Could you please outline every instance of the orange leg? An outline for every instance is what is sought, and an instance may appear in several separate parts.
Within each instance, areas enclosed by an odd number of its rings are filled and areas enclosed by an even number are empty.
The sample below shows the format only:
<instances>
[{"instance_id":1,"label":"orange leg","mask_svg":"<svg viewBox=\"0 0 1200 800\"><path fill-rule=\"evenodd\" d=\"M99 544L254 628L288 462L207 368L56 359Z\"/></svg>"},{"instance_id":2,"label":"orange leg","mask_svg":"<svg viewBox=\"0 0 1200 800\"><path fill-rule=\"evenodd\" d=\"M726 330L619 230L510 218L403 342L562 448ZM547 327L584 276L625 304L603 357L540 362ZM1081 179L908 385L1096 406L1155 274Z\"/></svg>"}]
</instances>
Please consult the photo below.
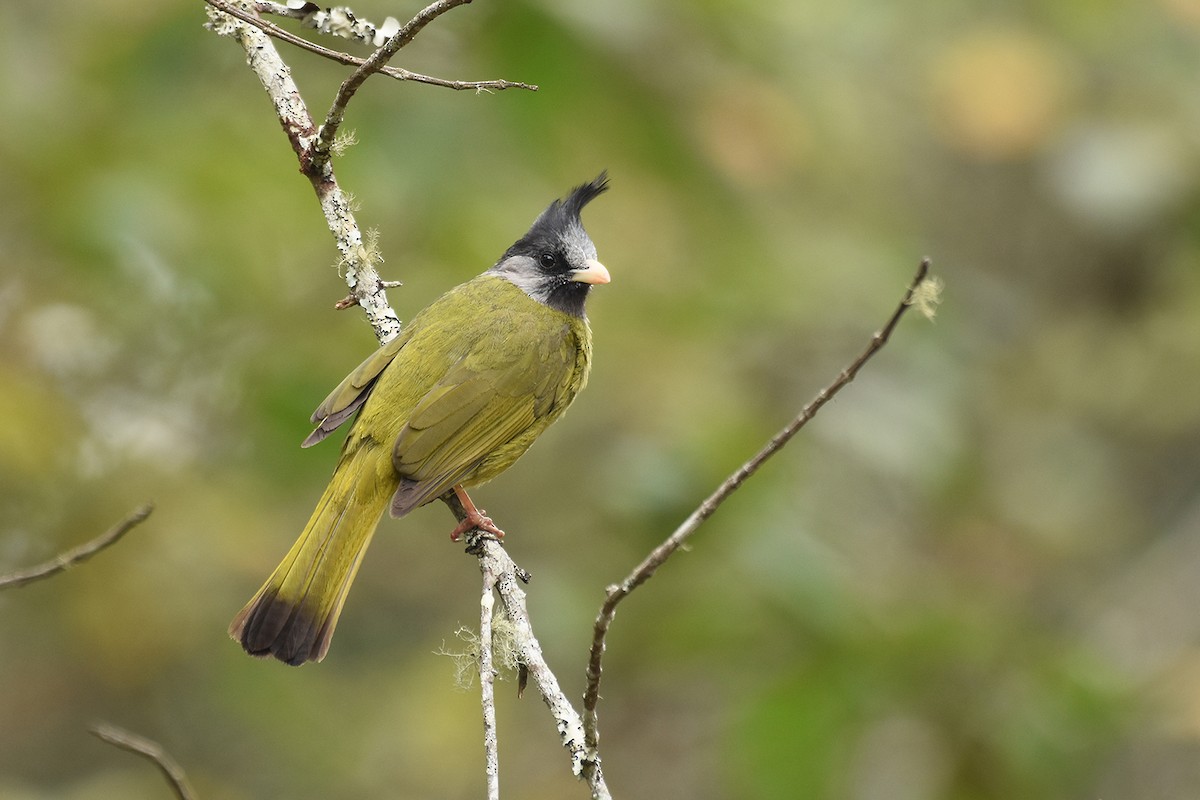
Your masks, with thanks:
<instances>
[{"instance_id":1,"label":"orange leg","mask_svg":"<svg viewBox=\"0 0 1200 800\"><path fill-rule=\"evenodd\" d=\"M457 541L467 532L476 528L492 534L499 538L504 538L504 532L496 526L492 519L486 516L484 512L476 508L464 489L461 485L455 485L453 491L467 515L450 534L452 541Z\"/></svg>"}]
</instances>

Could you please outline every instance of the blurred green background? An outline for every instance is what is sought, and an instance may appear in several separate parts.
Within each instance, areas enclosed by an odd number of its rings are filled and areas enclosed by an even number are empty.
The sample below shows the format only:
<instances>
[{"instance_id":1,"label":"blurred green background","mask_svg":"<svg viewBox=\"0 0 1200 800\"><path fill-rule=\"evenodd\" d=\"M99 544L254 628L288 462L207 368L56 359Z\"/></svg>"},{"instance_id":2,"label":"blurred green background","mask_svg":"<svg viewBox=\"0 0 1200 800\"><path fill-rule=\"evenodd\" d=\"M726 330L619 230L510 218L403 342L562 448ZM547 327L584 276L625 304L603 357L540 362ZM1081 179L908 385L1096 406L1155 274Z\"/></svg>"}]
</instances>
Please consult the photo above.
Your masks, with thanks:
<instances>
[{"instance_id":1,"label":"blurred green background","mask_svg":"<svg viewBox=\"0 0 1200 800\"><path fill-rule=\"evenodd\" d=\"M937 322L906 317L890 346L621 610L610 636L601 715L605 774L620 798L1197 798L1200 789L1200 0L736 2L477 2L434 23L394 63L448 78L529 80L542 91L473 95L373 78L351 106L347 121L361 142L335 165L365 228L377 228L401 319L491 264L551 198L607 167L614 187L584 217L614 282L592 296L596 364L588 391L517 467L476 494L507 530L510 553L534 574L530 609L549 661L572 698L580 695L591 625L604 592L838 372L890 313L924 254L947 285ZM477 624L479 571L446 537L453 520L440 505L380 526L325 663L296 670L244 657L224 629L299 532L335 461L336 443L301 452L310 410L374 345L360 313L331 310L344 292L318 206L238 45L203 30L204 5L116 0L64 4L16 1L0 29L0 572L32 564L96 535L148 498L158 510L122 543L69 574L0 596L0 798L169 797L150 765L90 738L85 726L102 718L159 741L184 765L202 798L477 797L484 791L477 691L454 686L454 629ZM510 681L498 685L502 784L511 798L583 798L541 703ZM346 69L284 46L310 106L321 116ZM352 7L366 18L407 17L420 6L368 1Z\"/></svg>"}]
</instances>

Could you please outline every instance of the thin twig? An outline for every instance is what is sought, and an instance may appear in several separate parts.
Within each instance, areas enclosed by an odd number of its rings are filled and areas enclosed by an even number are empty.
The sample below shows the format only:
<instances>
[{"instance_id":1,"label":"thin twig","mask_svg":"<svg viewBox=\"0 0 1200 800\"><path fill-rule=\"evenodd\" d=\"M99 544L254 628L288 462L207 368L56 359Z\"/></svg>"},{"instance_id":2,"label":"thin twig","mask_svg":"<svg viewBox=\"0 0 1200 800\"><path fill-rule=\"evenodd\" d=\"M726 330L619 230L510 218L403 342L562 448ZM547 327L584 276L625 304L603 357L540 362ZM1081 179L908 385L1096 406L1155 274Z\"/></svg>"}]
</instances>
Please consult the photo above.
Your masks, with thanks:
<instances>
[{"instance_id":1,"label":"thin twig","mask_svg":"<svg viewBox=\"0 0 1200 800\"><path fill-rule=\"evenodd\" d=\"M0 576L0 589L19 587L64 571L90 558L97 553L115 543L129 531L145 520L153 510L153 504L147 503L135 510L103 534L85 543L60 554L53 559L39 565Z\"/></svg>"},{"instance_id":2,"label":"thin twig","mask_svg":"<svg viewBox=\"0 0 1200 800\"><path fill-rule=\"evenodd\" d=\"M119 748L146 758L153 762L163 774L173 789L178 800L195 800L196 796L190 785L184 772L177 762L157 743L136 735L105 722L93 724L89 729L91 733L102 740Z\"/></svg>"},{"instance_id":3,"label":"thin twig","mask_svg":"<svg viewBox=\"0 0 1200 800\"><path fill-rule=\"evenodd\" d=\"M734 472L663 542L658 546L619 584L608 586L606 597L595 622L587 669L583 720L588 751L594 753L599 744L599 735L597 709L602 671L602 660L606 645L606 637L619 603L635 589L649 579L655 572L716 510L731 495L773 455L779 451L835 394L852 381L859 371L885 344L913 300L915 294L927 276L930 264L927 258L922 260L902 300L882 329L875 333L865 350L826 387L789 423L757 453Z\"/></svg>"},{"instance_id":4,"label":"thin twig","mask_svg":"<svg viewBox=\"0 0 1200 800\"><path fill-rule=\"evenodd\" d=\"M278 26L224 0L204 0L208 5L255 27L274 38L341 64L362 68L367 60L351 54L322 46ZM391 66L382 66L376 71L397 80L408 81L452 89L458 91L471 90L479 92L501 91L515 88L538 91L537 85L499 79L495 80L469 81L443 79Z\"/></svg>"},{"instance_id":5,"label":"thin twig","mask_svg":"<svg viewBox=\"0 0 1200 800\"><path fill-rule=\"evenodd\" d=\"M456 7L468 4L472 0L435 0L404 25L381 46L342 83L320 129L313 153L314 164L319 165L328 159L331 148L344 117L347 105L362 84L373 74L384 68L389 60L433 20Z\"/></svg>"},{"instance_id":6,"label":"thin twig","mask_svg":"<svg viewBox=\"0 0 1200 800\"><path fill-rule=\"evenodd\" d=\"M497 577L489 568L492 564L481 560L480 565L483 576L483 585L480 604L479 667L484 730L485 770L488 800L499 800L499 760L494 687L496 672L493 661L493 648L492 625L495 603L494 589Z\"/></svg>"}]
</instances>

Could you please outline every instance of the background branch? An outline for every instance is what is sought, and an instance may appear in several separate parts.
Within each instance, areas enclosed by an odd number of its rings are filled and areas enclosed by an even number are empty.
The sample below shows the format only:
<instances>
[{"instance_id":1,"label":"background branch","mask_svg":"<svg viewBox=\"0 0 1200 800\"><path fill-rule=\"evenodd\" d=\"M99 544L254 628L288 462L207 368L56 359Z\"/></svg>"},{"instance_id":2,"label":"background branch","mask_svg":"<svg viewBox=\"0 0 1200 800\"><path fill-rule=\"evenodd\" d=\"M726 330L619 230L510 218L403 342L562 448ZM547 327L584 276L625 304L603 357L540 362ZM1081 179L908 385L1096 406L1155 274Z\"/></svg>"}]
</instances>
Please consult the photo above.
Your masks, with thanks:
<instances>
[{"instance_id":1,"label":"background branch","mask_svg":"<svg viewBox=\"0 0 1200 800\"><path fill-rule=\"evenodd\" d=\"M0 576L0 589L15 588L60 573L86 560L120 540L127 532L145 520L153 510L153 504L147 503L134 510L125 518L101 535L83 544L62 553L51 560L39 565Z\"/></svg>"},{"instance_id":2,"label":"background branch","mask_svg":"<svg viewBox=\"0 0 1200 800\"><path fill-rule=\"evenodd\" d=\"M183 770L178 764L158 743L131 733L111 724L102 722L91 725L90 732L100 739L119 748L146 758L153 762L166 778L179 800L195 800L196 796L191 787Z\"/></svg>"},{"instance_id":3,"label":"background branch","mask_svg":"<svg viewBox=\"0 0 1200 800\"><path fill-rule=\"evenodd\" d=\"M835 394L852 381L862 367L886 344L895 328L926 282L930 264L927 258L922 260L900 303L884 326L875 333L865 350L810 402L756 454L733 473L662 543L658 546L619 584L608 586L606 597L595 622L587 669L587 683L584 696L584 724L588 751L595 751L599 741L597 708L606 638L618 605L635 589L649 579L655 572L717 509L731 495L773 455L781 450L794 436ZM930 298L928 292L921 292L924 302L931 306L936 300Z\"/></svg>"}]
</instances>

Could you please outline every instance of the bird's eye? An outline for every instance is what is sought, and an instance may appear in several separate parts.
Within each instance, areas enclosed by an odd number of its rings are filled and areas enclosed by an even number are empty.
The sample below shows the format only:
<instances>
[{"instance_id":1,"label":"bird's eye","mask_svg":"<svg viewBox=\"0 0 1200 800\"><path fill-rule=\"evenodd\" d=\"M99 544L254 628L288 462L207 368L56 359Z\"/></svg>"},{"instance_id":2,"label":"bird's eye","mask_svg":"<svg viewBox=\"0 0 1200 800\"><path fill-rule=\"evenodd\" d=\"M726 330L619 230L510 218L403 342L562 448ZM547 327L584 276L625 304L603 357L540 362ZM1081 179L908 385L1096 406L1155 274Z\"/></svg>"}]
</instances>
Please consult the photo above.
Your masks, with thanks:
<instances>
[{"instance_id":1,"label":"bird's eye","mask_svg":"<svg viewBox=\"0 0 1200 800\"><path fill-rule=\"evenodd\" d=\"M548 252L545 252L540 255L540 262L543 267L548 268L554 267L556 263L556 260L553 254Z\"/></svg>"}]
</instances>

